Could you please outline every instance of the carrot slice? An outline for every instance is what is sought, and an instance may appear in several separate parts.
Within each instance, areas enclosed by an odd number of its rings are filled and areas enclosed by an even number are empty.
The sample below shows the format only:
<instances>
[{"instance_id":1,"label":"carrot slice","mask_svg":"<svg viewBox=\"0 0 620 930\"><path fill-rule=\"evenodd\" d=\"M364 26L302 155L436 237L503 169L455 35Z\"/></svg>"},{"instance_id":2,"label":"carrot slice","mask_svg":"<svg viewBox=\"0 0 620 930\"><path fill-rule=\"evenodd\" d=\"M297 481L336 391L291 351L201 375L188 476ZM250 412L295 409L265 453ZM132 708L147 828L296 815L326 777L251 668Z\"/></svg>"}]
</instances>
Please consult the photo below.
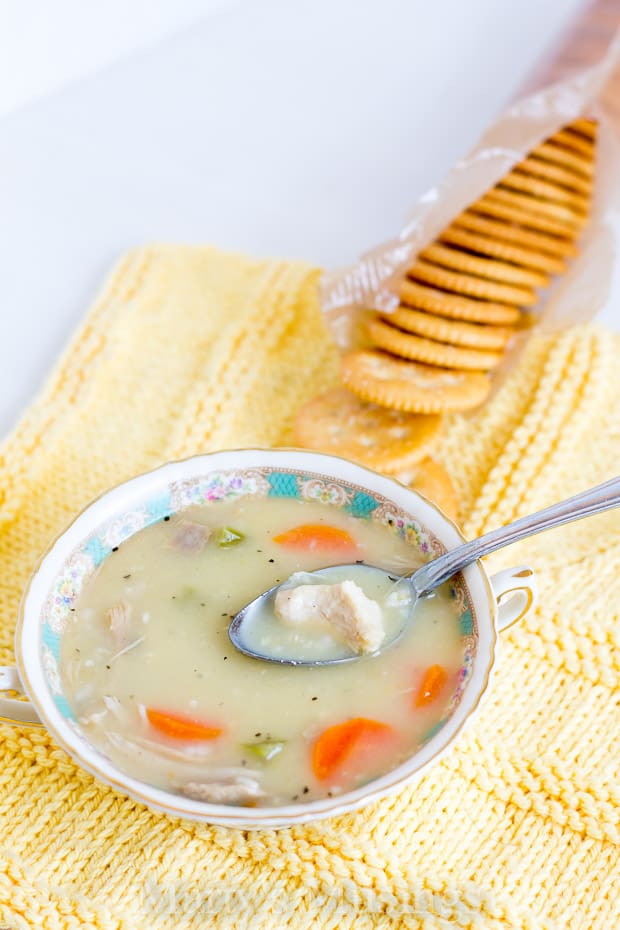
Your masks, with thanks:
<instances>
[{"instance_id":1,"label":"carrot slice","mask_svg":"<svg viewBox=\"0 0 620 930\"><path fill-rule=\"evenodd\" d=\"M381 722L366 718L354 718L326 729L319 737L314 745L312 761L314 774L320 779L325 779L331 776L334 772L346 759L360 742L370 737L386 735L391 731L391 727Z\"/></svg>"},{"instance_id":2,"label":"carrot slice","mask_svg":"<svg viewBox=\"0 0 620 930\"><path fill-rule=\"evenodd\" d=\"M443 687L447 679L447 675L445 669L439 665L433 665L426 670L416 697L415 706L419 707L427 705L437 698Z\"/></svg>"},{"instance_id":3,"label":"carrot slice","mask_svg":"<svg viewBox=\"0 0 620 930\"><path fill-rule=\"evenodd\" d=\"M223 732L223 728L200 722L185 716L153 709L147 707L146 712L147 718L153 727L163 734L173 738L187 740L209 740L217 737Z\"/></svg>"},{"instance_id":4,"label":"carrot slice","mask_svg":"<svg viewBox=\"0 0 620 930\"><path fill-rule=\"evenodd\" d=\"M347 531L339 527L321 524L304 524L291 529L272 538L274 542L288 548L310 552L317 550L336 552L355 552L357 548L356 542Z\"/></svg>"}]
</instances>

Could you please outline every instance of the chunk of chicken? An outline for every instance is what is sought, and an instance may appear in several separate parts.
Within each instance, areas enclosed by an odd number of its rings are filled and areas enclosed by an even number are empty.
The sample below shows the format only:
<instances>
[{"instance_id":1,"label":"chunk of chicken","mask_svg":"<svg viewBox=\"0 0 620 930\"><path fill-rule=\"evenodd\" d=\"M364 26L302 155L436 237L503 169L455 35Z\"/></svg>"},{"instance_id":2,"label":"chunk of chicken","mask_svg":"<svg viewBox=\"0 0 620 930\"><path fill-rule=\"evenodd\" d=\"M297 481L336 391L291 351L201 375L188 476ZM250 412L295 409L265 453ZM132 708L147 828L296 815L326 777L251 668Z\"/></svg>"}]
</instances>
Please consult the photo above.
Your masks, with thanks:
<instances>
[{"instance_id":1,"label":"chunk of chicken","mask_svg":"<svg viewBox=\"0 0 620 930\"><path fill-rule=\"evenodd\" d=\"M212 533L211 528L203 524L191 521L182 521L179 524L172 541L173 546L182 551L190 553L196 553L202 551L207 543Z\"/></svg>"},{"instance_id":2,"label":"chunk of chicken","mask_svg":"<svg viewBox=\"0 0 620 930\"><path fill-rule=\"evenodd\" d=\"M275 600L275 613L281 621L292 625L308 623L318 619L326 622L334 629L339 632L351 649L358 653L371 653L377 650L383 641L385 634L383 626L381 608L377 602L369 598L355 582L348 580L340 583L329 585L303 585L278 591Z\"/></svg>"},{"instance_id":3,"label":"chunk of chicken","mask_svg":"<svg viewBox=\"0 0 620 930\"><path fill-rule=\"evenodd\" d=\"M195 800L212 803L229 804L240 804L253 801L263 796L264 793L255 779L243 776L238 776L233 780L227 783L223 782L191 782L184 785L181 791L185 796Z\"/></svg>"},{"instance_id":4,"label":"chunk of chicken","mask_svg":"<svg viewBox=\"0 0 620 930\"><path fill-rule=\"evenodd\" d=\"M132 609L131 604L125 601L121 601L111 607L106 613L107 618L109 622L109 628L115 643L116 649L122 649L130 643L131 635L131 617Z\"/></svg>"}]
</instances>

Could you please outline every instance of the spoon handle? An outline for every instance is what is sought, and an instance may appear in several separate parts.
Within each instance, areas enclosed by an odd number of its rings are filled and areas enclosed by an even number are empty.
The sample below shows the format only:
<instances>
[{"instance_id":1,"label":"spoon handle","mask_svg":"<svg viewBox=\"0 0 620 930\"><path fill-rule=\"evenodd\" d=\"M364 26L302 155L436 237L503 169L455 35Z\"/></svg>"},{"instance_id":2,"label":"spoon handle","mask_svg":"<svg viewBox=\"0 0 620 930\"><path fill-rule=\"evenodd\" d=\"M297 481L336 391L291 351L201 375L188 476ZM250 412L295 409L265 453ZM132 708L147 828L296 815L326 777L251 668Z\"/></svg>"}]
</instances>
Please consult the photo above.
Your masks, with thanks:
<instances>
[{"instance_id":1,"label":"spoon handle","mask_svg":"<svg viewBox=\"0 0 620 930\"><path fill-rule=\"evenodd\" d=\"M620 476L535 513L519 519L460 546L434 559L411 575L411 581L418 596L426 594L468 565L496 550L527 537L566 523L571 522L616 507L620 505Z\"/></svg>"}]
</instances>

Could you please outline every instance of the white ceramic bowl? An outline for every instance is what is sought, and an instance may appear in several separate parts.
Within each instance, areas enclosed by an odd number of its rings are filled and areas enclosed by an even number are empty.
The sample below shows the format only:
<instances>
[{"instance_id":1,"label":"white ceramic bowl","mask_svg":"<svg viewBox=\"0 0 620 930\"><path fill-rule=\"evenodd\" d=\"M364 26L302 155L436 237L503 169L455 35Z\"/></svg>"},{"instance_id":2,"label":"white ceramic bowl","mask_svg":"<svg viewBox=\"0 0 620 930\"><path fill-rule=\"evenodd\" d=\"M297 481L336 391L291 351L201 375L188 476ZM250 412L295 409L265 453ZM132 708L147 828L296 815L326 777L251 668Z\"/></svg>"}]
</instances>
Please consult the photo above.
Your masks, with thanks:
<instances>
[{"instance_id":1,"label":"white ceramic bowl","mask_svg":"<svg viewBox=\"0 0 620 930\"><path fill-rule=\"evenodd\" d=\"M330 798L272 808L244 808L203 803L149 786L125 774L87 740L66 699L58 667L61 640L72 606L89 575L114 547L145 526L193 504L253 494L318 500L343 509L359 519L375 519L387 524L429 556L461 544L465 540L454 524L426 499L393 480L336 457L298 450L242 450L218 452L172 463L132 479L106 492L79 514L43 555L27 586L21 603L15 643L17 668L0 668L0 691L24 691L29 701L0 696L0 722L45 726L77 763L102 781L157 810L198 821L240 828L272 828L292 825L353 810L407 784L441 756L476 710L489 683L496 650L496 633L515 622L529 609L536 595L533 572L525 567L505 571L489 579L480 562L467 568L459 579L462 632L466 647L461 682L448 714L427 740L404 764L358 789Z\"/></svg>"}]
</instances>

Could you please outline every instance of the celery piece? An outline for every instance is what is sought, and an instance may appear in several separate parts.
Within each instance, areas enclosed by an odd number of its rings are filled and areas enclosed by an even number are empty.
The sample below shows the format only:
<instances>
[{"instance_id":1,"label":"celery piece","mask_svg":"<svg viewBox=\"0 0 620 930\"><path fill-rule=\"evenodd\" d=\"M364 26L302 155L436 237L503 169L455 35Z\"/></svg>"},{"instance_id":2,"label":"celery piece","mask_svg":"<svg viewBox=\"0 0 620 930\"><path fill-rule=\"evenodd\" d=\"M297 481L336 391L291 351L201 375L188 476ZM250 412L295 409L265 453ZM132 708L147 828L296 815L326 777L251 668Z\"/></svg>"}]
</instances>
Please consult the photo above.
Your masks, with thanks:
<instances>
[{"instance_id":1,"label":"celery piece","mask_svg":"<svg viewBox=\"0 0 620 930\"><path fill-rule=\"evenodd\" d=\"M285 743L282 741L266 740L261 742L251 743L243 743L242 745L245 750L253 754L262 761L267 762L271 760L283 750Z\"/></svg>"},{"instance_id":2,"label":"celery piece","mask_svg":"<svg viewBox=\"0 0 620 930\"><path fill-rule=\"evenodd\" d=\"M236 545L243 541L245 538L244 534L230 527L223 527L218 531L217 544L220 548L228 548Z\"/></svg>"}]
</instances>

